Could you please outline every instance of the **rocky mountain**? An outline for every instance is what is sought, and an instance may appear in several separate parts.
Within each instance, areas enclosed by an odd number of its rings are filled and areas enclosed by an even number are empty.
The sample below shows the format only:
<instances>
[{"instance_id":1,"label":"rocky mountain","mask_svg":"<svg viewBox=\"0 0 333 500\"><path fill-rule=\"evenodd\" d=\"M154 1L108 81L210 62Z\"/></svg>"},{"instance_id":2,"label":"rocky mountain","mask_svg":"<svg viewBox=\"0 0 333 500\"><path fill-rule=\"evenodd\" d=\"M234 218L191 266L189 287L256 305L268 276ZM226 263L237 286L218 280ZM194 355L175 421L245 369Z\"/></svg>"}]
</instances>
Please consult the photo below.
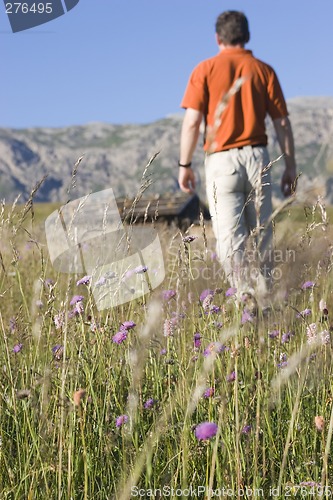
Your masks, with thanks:
<instances>
[{"instance_id":1,"label":"rocky mountain","mask_svg":"<svg viewBox=\"0 0 333 500\"><path fill-rule=\"evenodd\" d=\"M160 151L150 168L153 184L148 191L152 193L159 193L177 190L177 164L179 152L179 139L182 116L180 113L149 124L139 125L128 124L116 125L105 123L92 123L85 125L60 128L40 128L16 129L0 128L0 198L10 202L20 195L20 201L25 201L36 183L47 176L35 196L35 201L45 202L50 201L66 202L69 198L68 189L73 183L71 179L74 164L80 156L84 157L78 168L75 180L75 190L71 190L70 199L112 186L116 196L133 195L139 190L142 173L150 157ZM328 203L333 202L333 97L297 98L287 101L295 138L297 165L302 173L299 183L300 198L305 199L322 194ZM272 124L267 122L271 158L280 156ZM281 160L272 166L275 194L279 196L279 180L284 162ZM203 154L200 142L193 162L199 178L203 178ZM203 183L199 182L199 192L205 197Z\"/></svg>"}]
</instances>

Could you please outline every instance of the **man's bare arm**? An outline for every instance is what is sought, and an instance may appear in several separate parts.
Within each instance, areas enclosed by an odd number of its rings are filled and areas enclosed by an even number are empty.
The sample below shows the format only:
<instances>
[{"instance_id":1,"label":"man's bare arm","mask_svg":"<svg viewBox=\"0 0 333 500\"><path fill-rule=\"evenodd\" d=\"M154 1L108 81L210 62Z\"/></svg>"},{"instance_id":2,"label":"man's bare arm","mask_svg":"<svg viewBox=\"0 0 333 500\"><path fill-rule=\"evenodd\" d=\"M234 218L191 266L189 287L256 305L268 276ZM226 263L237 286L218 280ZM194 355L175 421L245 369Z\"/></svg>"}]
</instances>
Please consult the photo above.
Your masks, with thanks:
<instances>
[{"instance_id":1,"label":"man's bare arm","mask_svg":"<svg viewBox=\"0 0 333 500\"><path fill-rule=\"evenodd\" d=\"M281 189L284 195L288 196L294 192L296 188L296 167L293 135L292 131L291 124L288 117L284 117L277 119L273 120L274 127L276 132L278 142L282 152L284 156L286 167L281 180Z\"/></svg>"},{"instance_id":2,"label":"man's bare arm","mask_svg":"<svg viewBox=\"0 0 333 500\"><path fill-rule=\"evenodd\" d=\"M201 121L202 121L202 113L199 111L188 107L185 114L182 126L180 146L180 164L186 165L190 163L198 140ZM192 168L179 167L179 175L178 179L181 190L185 192L193 192L195 188L195 177Z\"/></svg>"}]
</instances>

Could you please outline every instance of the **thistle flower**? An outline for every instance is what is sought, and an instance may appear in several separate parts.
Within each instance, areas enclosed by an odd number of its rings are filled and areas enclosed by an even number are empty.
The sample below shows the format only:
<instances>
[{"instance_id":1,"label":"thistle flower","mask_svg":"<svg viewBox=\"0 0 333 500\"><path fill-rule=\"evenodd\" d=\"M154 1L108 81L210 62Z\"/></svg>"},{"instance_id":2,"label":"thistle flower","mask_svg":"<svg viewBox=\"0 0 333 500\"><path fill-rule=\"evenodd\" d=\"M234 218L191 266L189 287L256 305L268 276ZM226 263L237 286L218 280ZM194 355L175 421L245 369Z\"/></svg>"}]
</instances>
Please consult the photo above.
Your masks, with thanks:
<instances>
[{"instance_id":1,"label":"thistle flower","mask_svg":"<svg viewBox=\"0 0 333 500\"><path fill-rule=\"evenodd\" d=\"M52 348L52 352L54 357L57 361L60 361L63 357L64 352L64 348L62 345L58 344Z\"/></svg>"},{"instance_id":2,"label":"thistle flower","mask_svg":"<svg viewBox=\"0 0 333 500\"><path fill-rule=\"evenodd\" d=\"M303 290L307 289L312 288L316 285L315 284L313 281L307 281L303 283L301 287Z\"/></svg>"},{"instance_id":3,"label":"thistle flower","mask_svg":"<svg viewBox=\"0 0 333 500\"><path fill-rule=\"evenodd\" d=\"M284 343L288 343L290 341L292 334L291 332L286 332L288 333L283 333L281 338L281 342Z\"/></svg>"},{"instance_id":4,"label":"thistle flower","mask_svg":"<svg viewBox=\"0 0 333 500\"><path fill-rule=\"evenodd\" d=\"M96 281L95 285L96 287L100 287L106 284L107 280L108 279L104 276L102 276Z\"/></svg>"},{"instance_id":5,"label":"thistle flower","mask_svg":"<svg viewBox=\"0 0 333 500\"><path fill-rule=\"evenodd\" d=\"M119 344L120 344L123 342L127 339L127 330L123 329L119 331L112 337L113 342Z\"/></svg>"},{"instance_id":6,"label":"thistle flower","mask_svg":"<svg viewBox=\"0 0 333 500\"><path fill-rule=\"evenodd\" d=\"M14 353L18 353L22 350L23 346L23 344L22 343L18 343L20 344L16 344L13 348L13 351Z\"/></svg>"},{"instance_id":7,"label":"thistle flower","mask_svg":"<svg viewBox=\"0 0 333 500\"><path fill-rule=\"evenodd\" d=\"M76 285L78 286L84 284L82 285L87 285L89 284L91 280L91 276L89 275L87 275L85 276L79 280L77 281Z\"/></svg>"},{"instance_id":8,"label":"thistle flower","mask_svg":"<svg viewBox=\"0 0 333 500\"><path fill-rule=\"evenodd\" d=\"M237 372L233 371L226 377L227 382L232 382L236 380L236 373Z\"/></svg>"},{"instance_id":9,"label":"thistle flower","mask_svg":"<svg viewBox=\"0 0 333 500\"><path fill-rule=\"evenodd\" d=\"M248 322L253 322L253 315L246 309L244 309L241 319L241 323L244 324Z\"/></svg>"},{"instance_id":10,"label":"thistle flower","mask_svg":"<svg viewBox=\"0 0 333 500\"><path fill-rule=\"evenodd\" d=\"M215 436L217 432L218 428L217 424L213 422L203 422L199 424L198 424L195 429L195 435L198 440L207 440Z\"/></svg>"},{"instance_id":11,"label":"thistle flower","mask_svg":"<svg viewBox=\"0 0 333 500\"><path fill-rule=\"evenodd\" d=\"M279 336L280 332L280 331L276 329L271 331L268 334L269 338L273 339Z\"/></svg>"},{"instance_id":12,"label":"thistle flower","mask_svg":"<svg viewBox=\"0 0 333 500\"><path fill-rule=\"evenodd\" d=\"M154 398L149 398L144 404L144 409L151 409L157 402L157 400L152 399Z\"/></svg>"},{"instance_id":13,"label":"thistle flower","mask_svg":"<svg viewBox=\"0 0 333 500\"><path fill-rule=\"evenodd\" d=\"M203 354L206 358L209 355L213 353L217 353L224 352L226 348L226 347L219 342L211 342L204 351Z\"/></svg>"},{"instance_id":14,"label":"thistle flower","mask_svg":"<svg viewBox=\"0 0 333 500\"><path fill-rule=\"evenodd\" d=\"M174 290L166 290L162 291L162 297L164 301L168 301L176 295L176 291Z\"/></svg>"},{"instance_id":15,"label":"thistle flower","mask_svg":"<svg viewBox=\"0 0 333 500\"><path fill-rule=\"evenodd\" d=\"M214 290L210 289L206 289L201 293L199 298L202 303L203 303L206 298L206 297L210 296L214 296Z\"/></svg>"},{"instance_id":16,"label":"thistle flower","mask_svg":"<svg viewBox=\"0 0 333 500\"><path fill-rule=\"evenodd\" d=\"M84 298L82 295L74 295L71 300L70 303L71 307L72 306L79 302L82 302Z\"/></svg>"},{"instance_id":17,"label":"thistle flower","mask_svg":"<svg viewBox=\"0 0 333 500\"><path fill-rule=\"evenodd\" d=\"M306 309L298 313L297 313L296 317L299 318L300 318L311 315L312 312L311 309L307 308Z\"/></svg>"},{"instance_id":18,"label":"thistle flower","mask_svg":"<svg viewBox=\"0 0 333 500\"><path fill-rule=\"evenodd\" d=\"M123 425L128 422L129 418L127 415L121 415L116 418L116 427L118 428L122 426Z\"/></svg>"},{"instance_id":19,"label":"thistle flower","mask_svg":"<svg viewBox=\"0 0 333 500\"><path fill-rule=\"evenodd\" d=\"M142 274L148 271L148 267L146 266L141 265L137 267L134 270L135 273L138 274Z\"/></svg>"},{"instance_id":20,"label":"thistle flower","mask_svg":"<svg viewBox=\"0 0 333 500\"><path fill-rule=\"evenodd\" d=\"M195 348L199 348L201 345L201 334L199 333L195 333L194 336L194 346Z\"/></svg>"},{"instance_id":21,"label":"thistle flower","mask_svg":"<svg viewBox=\"0 0 333 500\"><path fill-rule=\"evenodd\" d=\"M134 321L130 320L126 321L124 321L121 325L120 327L123 331L123 329L128 330L129 330L133 329L136 325L136 323Z\"/></svg>"},{"instance_id":22,"label":"thistle flower","mask_svg":"<svg viewBox=\"0 0 333 500\"><path fill-rule=\"evenodd\" d=\"M213 387L210 387L206 389L203 395L204 398L210 398L214 396L215 391Z\"/></svg>"},{"instance_id":23,"label":"thistle flower","mask_svg":"<svg viewBox=\"0 0 333 500\"><path fill-rule=\"evenodd\" d=\"M227 289L226 294L225 292L226 297L230 297L236 294L237 290L237 288L233 287L231 287Z\"/></svg>"},{"instance_id":24,"label":"thistle flower","mask_svg":"<svg viewBox=\"0 0 333 500\"><path fill-rule=\"evenodd\" d=\"M213 304L212 304L206 312L205 310L205 314L209 314L218 313L221 311L221 307L217 306Z\"/></svg>"}]
</instances>

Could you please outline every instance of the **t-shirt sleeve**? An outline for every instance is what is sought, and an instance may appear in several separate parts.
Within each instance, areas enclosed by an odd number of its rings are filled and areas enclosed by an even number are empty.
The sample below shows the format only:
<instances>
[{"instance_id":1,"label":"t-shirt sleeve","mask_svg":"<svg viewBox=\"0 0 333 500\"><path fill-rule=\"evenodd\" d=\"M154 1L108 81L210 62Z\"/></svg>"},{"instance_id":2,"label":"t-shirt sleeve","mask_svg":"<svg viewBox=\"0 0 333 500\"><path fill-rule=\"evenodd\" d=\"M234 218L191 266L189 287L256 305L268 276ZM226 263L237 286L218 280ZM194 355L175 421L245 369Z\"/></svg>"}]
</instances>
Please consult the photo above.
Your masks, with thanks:
<instances>
[{"instance_id":1,"label":"t-shirt sleeve","mask_svg":"<svg viewBox=\"0 0 333 500\"><path fill-rule=\"evenodd\" d=\"M273 120L278 118L282 118L288 115L288 111L285 99L283 94L282 89L277 76L272 68L269 80L268 89L268 113Z\"/></svg>"},{"instance_id":2,"label":"t-shirt sleeve","mask_svg":"<svg viewBox=\"0 0 333 500\"><path fill-rule=\"evenodd\" d=\"M208 95L206 78L205 74L204 63L200 63L193 71L189 79L186 90L181 103L181 107L186 109L191 108L200 111L204 113L207 107L207 97Z\"/></svg>"}]
</instances>

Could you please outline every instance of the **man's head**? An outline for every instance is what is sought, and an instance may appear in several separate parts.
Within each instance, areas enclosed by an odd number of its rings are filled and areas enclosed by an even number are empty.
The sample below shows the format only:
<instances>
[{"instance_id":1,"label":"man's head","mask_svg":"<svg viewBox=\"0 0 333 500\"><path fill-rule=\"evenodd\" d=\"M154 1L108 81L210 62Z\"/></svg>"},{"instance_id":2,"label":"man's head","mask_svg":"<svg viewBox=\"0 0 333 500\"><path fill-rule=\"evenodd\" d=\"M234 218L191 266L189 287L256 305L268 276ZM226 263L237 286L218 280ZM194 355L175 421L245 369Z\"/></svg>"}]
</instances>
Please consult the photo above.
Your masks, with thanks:
<instances>
[{"instance_id":1,"label":"man's head","mask_svg":"<svg viewBox=\"0 0 333 500\"><path fill-rule=\"evenodd\" d=\"M234 11L226 11L219 15L216 22L216 31L218 42L226 46L230 45L234 46L237 45L241 45L243 46L249 41L250 37L248 22L247 18L242 12Z\"/></svg>"}]
</instances>

